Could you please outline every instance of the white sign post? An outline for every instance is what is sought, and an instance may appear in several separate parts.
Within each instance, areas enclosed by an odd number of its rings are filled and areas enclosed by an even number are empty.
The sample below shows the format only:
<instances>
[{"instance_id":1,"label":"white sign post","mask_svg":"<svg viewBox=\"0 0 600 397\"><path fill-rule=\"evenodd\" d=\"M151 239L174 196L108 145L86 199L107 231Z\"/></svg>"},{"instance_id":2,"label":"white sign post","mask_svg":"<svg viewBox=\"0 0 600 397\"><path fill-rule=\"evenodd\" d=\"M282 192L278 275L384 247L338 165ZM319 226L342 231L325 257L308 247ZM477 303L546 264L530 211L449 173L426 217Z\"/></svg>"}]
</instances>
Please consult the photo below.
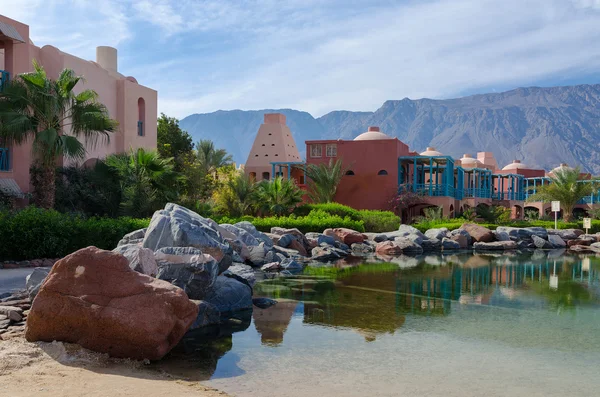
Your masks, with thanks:
<instances>
[{"instance_id":1,"label":"white sign post","mask_svg":"<svg viewBox=\"0 0 600 397\"><path fill-rule=\"evenodd\" d=\"M552 201L551 204L551 208L552 210L555 214L555 231L557 228L557 224L558 214L560 211L560 201Z\"/></svg>"},{"instance_id":2,"label":"white sign post","mask_svg":"<svg viewBox=\"0 0 600 397\"><path fill-rule=\"evenodd\" d=\"M589 230L591 227L591 218L583 218L583 226L586 231L586 234L589 234Z\"/></svg>"}]
</instances>

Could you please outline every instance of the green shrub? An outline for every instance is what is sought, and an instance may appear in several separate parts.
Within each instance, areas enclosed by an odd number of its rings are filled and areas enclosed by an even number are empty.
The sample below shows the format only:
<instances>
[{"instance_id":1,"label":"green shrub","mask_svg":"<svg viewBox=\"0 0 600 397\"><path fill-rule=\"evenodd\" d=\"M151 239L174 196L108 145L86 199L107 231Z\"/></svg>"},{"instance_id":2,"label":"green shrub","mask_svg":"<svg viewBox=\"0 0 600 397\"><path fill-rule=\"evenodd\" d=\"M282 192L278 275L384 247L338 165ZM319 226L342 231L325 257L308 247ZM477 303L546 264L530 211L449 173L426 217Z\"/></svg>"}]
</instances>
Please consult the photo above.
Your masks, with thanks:
<instances>
[{"instance_id":1,"label":"green shrub","mask_svg":"<svg viewBox=\"0 0 600 397\"><path fill-rule=\"evenodd\" d=\"M320 210L332 215L341 217L343 218L348 217L354 220L361 220L362 218L359 211L351 207L347 206L337 203L324 203L320 204L304 204L298 207L294 211L295 216L307 216L311 211L316 210Z\"/></svg>"},{"instance_id":2,"label":"green shrub","mask_svg":"<svg viewBox=\"0 0 600 397\"><path fill-rule=\"evenodd\" d=\"M422 232L434 228L446 228L449 230L454 230L460 228L465 223L475 223L472 221L456 218L458 219L454 219L439 221L424 221L411 225L413 226ZM480 225L488 228L494 231L498 226L525 227L542 227L548 229L554 229L554 221L535 220L533 221L510 221L503 225L488 223L480 223ZM559 220L558 225L558 229L583 229L583 222L564 222ZM600 220L592 220L592 228L590 229L590 233L595 233L600 232Z\"/></svg>"},{"instance_id":3,"label":"green shrub","mask_svg":"<svg viewBox=\"0 0 600 397\"><path fill-rule=\"evenodd\" d=\"M45 210L33 207L29 207L19 211L0 213L0 260L21 260L41 258L55 258L62 257L77 250L91 245L104 249L113 249L124 234L148 226L149 219L115 218L86 218L76 215L60 213L54 210Z\"/></svg>"},{"instance_id":4,"label":"green shrub","mask_svg":"<svg viewBox=\"0 0 600 397\"><path fill-rule=\"evenodd\" d=\"M390 211L364 210L359 211L360 218L364 224L365 231L377 233L382 232L387 232L397 230L401 222L400 217Z\"/></svg>"}]
</instances>

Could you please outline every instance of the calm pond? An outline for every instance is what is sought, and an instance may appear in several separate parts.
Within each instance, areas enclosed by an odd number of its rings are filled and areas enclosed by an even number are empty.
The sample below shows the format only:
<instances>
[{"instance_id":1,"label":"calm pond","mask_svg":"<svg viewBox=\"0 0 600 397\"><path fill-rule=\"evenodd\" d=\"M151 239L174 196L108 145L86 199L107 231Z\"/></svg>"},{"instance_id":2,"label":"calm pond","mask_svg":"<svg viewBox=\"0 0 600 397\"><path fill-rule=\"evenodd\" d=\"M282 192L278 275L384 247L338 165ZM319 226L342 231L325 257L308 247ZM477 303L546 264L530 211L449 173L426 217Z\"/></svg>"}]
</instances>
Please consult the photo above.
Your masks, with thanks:
<instances>
[{"instance_id":1,"label":"calm pond","mask_svg":"<svg viewBox=\"0 0 600 397\"><path fill-rule=\"evenodd\" d=\"M280 303L268 309L254 309L251 320L232 322L230 329L214 330L208 343L205 337L185 340L185 349L181 349L159 364L161 369L178 376L204 381L208 385L238 396L600 396L600 258L536 252L527 254L477 255L467 254L396 258L388 263L365 258L328 265L312 265L299 274L259 281L255 287L255 296L276 298Z\"/></svg>"}]
</instances>

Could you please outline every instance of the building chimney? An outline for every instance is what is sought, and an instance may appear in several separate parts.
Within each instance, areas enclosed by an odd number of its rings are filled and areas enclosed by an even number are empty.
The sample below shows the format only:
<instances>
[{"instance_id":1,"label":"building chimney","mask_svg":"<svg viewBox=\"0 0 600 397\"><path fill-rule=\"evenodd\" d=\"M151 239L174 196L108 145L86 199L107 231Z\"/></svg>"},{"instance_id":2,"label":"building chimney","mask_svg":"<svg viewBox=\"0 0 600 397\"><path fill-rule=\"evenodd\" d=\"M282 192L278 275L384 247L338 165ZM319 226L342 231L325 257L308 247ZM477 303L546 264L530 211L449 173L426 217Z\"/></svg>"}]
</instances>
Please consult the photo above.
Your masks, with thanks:
<instances>
[{"instance_id":1,"label":"building chimney","mask_svg":"<svg viewBox=\"0 0 600 397\"><path fill-rule=\"evenodd\" d=\"M117 49L112 47L106 46L98 46L96 49L96 62L103 68L110 72L116 73L118 72L117 61Z\"/></svg>"},{"instance_id":2,"label":"building chimney","mask_svg":"<svg viewBox=\"0 0 600 397\"><path fill-rule=\"evenodd\" d=\"M280 124L285 125L286 123L286 117L284 114L278 113L265 113L264 116L264 124Z\"/></svg>"},{"instance_id":3,"label":"building chimney","mask_svg":"<svg viewBox=\"0 0 600 397\"><path fill-rule=\"evenodd\" d=\"M517 159L513 160L513 163L518 164L522 163L521 162L520 160L515 160Z\"/></svg>"},{"instance_id":4,"label":"building chimney","mask_svg":"<svg viewBox=\"0 0 600 397\"><path fill-rule=\"evenodd\" d=\"M380 132L380 128L377 126L369 126L368 128L368 132Z\"/></svg>"},{"instance_id":5,"label":"building chimney","mask_svg":"<svg viewBox=\"0 0 600 397\"><path fill-rule=\"evenodd\" d=\"M435 147L428 147L427 146L426 151L434 151L436 150Z\"/></svg>"}]
</instances>

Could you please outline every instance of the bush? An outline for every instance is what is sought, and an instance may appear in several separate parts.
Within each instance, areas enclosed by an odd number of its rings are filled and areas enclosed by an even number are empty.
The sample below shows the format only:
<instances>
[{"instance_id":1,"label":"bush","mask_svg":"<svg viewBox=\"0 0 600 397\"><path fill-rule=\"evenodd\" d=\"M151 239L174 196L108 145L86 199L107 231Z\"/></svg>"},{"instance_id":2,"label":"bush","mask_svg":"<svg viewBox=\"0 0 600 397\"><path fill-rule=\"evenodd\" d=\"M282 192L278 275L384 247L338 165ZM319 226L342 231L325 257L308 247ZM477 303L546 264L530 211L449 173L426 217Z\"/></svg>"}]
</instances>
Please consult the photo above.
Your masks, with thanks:
<instances>
[{"instance_id":1,"label":"bush","mask_svg":"<svg viewBox=\"0 0 600 397\"><path fill-rule=\"evenodd\" d=\"M348 206L343 205L338 203L325 203L321 204L304 204L298 207L294 211L295 216L307 216L311 211L316 210L320 210L332 215L341 217L343 218L348 217L354 220L361 220L360 211Z\"/></svg>"},{"instance_id":2,"label":"bush","mask_svg":"<svg viewBox=\"0 0 600 397\"><path fill-rule=\"evenodd\" d=\"M124 234L148 226L149 219L115 218L85 218L77 215L65 214L52 210L46 210L33 207L29 207L20 211L12 212L0 212L0 260L21 260L43 258L56 258L65 256L77 250L91 245L104 249L113 249Z\"/></svg>"},{"instance_id":3,"label":"bush","mask_svg":"<svg viewBox=\"0 0 600 397\"><path fill-rule=\"evenodd\" d=\"M364 224L365 232L372 232L376 233L393 231L398 229L401 222L400 217L390 211L364 210L359 211L360 218Z\"/></svg>"},{"instance_id":4,"label":"bush","mask_svg":"<svg viewBox=\"0 0 600 397\"><path fill-rule=\"evenodd\" d=\"M465 223L475 223L472 221L457 218L457 219L444 220L439 222L433 221L426 221L417 223L412 225L413 226L422 232L434 228L446 228L449 230L454 230L460 228ZM502 225L487 223L480 223L480 225L488 228L494 230L499 226L503 226L518 227L522 228L527 227L542 227L548 229L554 229L554 221L534 220L536 221L512 221ZM583 229L583 222L568 222L558 221L558 229ZM595 233L600 232L600 220L592 220L592 228L590 229L590 233Z\"/></svg>"}]
</instances>

